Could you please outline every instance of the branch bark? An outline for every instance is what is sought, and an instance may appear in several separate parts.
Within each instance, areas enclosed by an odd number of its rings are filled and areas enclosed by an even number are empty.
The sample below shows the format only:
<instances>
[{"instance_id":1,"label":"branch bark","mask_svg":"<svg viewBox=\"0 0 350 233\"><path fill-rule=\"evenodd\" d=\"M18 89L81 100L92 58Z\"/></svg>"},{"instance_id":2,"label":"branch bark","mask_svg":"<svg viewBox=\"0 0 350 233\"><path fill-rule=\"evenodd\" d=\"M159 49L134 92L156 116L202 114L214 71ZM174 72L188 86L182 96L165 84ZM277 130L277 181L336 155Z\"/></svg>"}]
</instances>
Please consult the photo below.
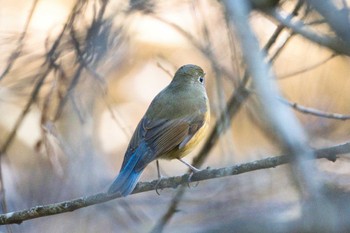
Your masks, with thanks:
<instances>
[{"instance_id":1,"label":"branch bark","mask_svg":"<svg viewBox=\"0 0 350 233\"><path fill-rule=\"evenodd\" d=\"M339 37L334 37L320 34L316 32L309 27L308 27L301 21L295 21L294 19L293 23L288 17L284 17L280 11L274 10L272 10L267 13L281 24L290 29L295 33L300 35L309 40L315 43L330 49L335 52L340 54L344 54L345 55L350 56L350 50L346 43L338 38Z\"/></svg>"},{"instance_id":2,"label":"branch bark","mask_svg":"<svg viewBox=\"0 0 350 233\"><path fill-rule=\"evenodd\" d=\"M32 219L69 212L82 208L93 205L106 202L121 197L118 195L109 195L106 193L102 192L94 195L82 197L66 201L45 205L36 206L29 209L1 214L0 215L0 225L15 224L13 223L19 224L25 221ZM291 157L287 155L271 157L255 161L217 169L206 169L194 174L191 178L191 182L195 182L212 179L236 175L263 169L272 168L288 163ZM162 179L159 183L157 179L150 182L139 182L132 194L134 194L158 189L169 188L174 188L188 183L189 174L183 174L185 175ZM345 143L330 147L316 150L314 152L317 158L325 158L332 161L336 161L337 155L350 153L350 142Z\"/></svg>"},{"instance_id":3,"label":"branch bark","mask_svg":"<svg viewBox=\"0 0 350 233\"><path fill-rule=\"evenodd\" d=\"M313 0L307 0L308 3L319 13L325 18L327 22L341 39L342 39L345 44L346 44L348 48L350 44L350 24L349 20L348 9L344 8L345 9L337 9L333 1L327 0L323 1Z\"/></svg>"},{"instance_id":4,"label":"branch bark","mask_svg":"<svg viewBox=\"0 0 350 233\"><path fill-rule=\"evenodd\" d=\"M337 113L327 112L321 111L317 109L309 107L306 107L295 102L288 101L287 99L279 98L280 101L285 104L291 107L297 111L302 113L311 115L324 118L339 120L346 121L346 120L350 120L350 115L341 114Z\"/></svg>"}]
</instances>

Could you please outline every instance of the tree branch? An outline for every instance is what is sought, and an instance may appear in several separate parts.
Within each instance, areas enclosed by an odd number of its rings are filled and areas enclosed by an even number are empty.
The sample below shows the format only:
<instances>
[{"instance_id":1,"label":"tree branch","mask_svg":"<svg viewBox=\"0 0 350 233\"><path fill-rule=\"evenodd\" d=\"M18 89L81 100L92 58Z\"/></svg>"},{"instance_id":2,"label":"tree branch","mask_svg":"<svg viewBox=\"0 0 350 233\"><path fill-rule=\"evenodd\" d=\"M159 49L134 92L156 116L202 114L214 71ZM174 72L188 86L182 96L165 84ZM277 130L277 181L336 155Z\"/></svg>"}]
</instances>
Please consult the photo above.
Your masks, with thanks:
<instances>
[{"instance_id":1,"label":"tree branch","mask_svg":"<svg viewBox=\"0 0 350 233\"><path fill-rule=\"evenodd\" d=\"M0 215L0 225L13 224L18 224L28 220L72 211L89 206L109 201L113 199L120 198L118 194L111 196L103 192L94 195L82 197L66 201L45 205L36 206L29 209L1 214ZM280 165L289 163L290 156L286 155L271 157L255 161L217 169L206 169L194 174L191 178L191 182L195 182L240 174L268 168L274 168ZM177 188L179 185L188 184L189 174L185 174L180 176L166 178L161 180L154 180L150 182L139 182L132 194L134 194L158 189L169 188ZM345 143L330 147L316 150L314 152L317 158L325 158L332 161L336 161L337 155L350 153L350 142Z\"/></svg>"},{"instance_id":2,"label":"tree branch","mask_svg":"<svg viewBox=\"0 0 350 233\"><path fill-rule=\"evenodd\" d=\"M291 77L304 73L311 71L325 64L329 61L338 56L338 54L333 54L331 55L325 59L314 64L310 65L307 67L299 70L293 71L289 73L286 73L278 76L278 80L279 80Z\"/></svg>"},{"instance_id":3,"label":"tree branch","mask_svg":"<svg viewBox=\"0 0 350 233\"><path fill-rule=\"evenodd\" d=\"M336 37L326 36L328 35L322 35L312 30L308 27L301 21L297 21L293 22L287 17L283 16L280 11L274 10L272 10L268 12L270 16L272 16L276 21L292 30L293 32L298 34L311 41L320 45L328 48L340 54L348 55L349 57L350 53L350 49L349 48L343 41Z\"/></svg>"},{"instance_id":4,"label":"tree branch","mask_svg":"<svg viewBox=\"0 0 350 233\"><path fill-rule=\"evenodd\" d=\"M345 9L338 10L336 6L334 5L333 1L329 1L307 0L308 3L319 13L324 17L326 21L347 46L349 46L350 44L350 27L348 11L344 8Z\"/></svg>"},{"instance_id":5,"label":"tree branch","mask_svg":"<svg viewBox=\"0 0 350 233\"><path fill-rule=\"evenodd\" d=\"M6 67L0 76L0 81L9 73L14 64L17 59L21 54L23 49L24 44L24 40L27 34L28 29L38 2L38 0L34 0L33 4L30 10L25 24L24 29L21 34L17 42L17 46L16 48L11 54L8 59L7 65Z\"/></svg>"},{"instance_id":6,"label":"tree branch","mask_svg":"<svg viewBox=\"0 0 350 233\"><path fill-rule=\"evenodd\" d=\"M333 119L346 121L344 120L350 120L350 115L341 114L337 113L325 112L314 108L306 107L295 102L292 102L282 98L278 98L281 102L291 107L297 111L302 113L311 115L319 117Z\"/></svg>"}]
</instances>

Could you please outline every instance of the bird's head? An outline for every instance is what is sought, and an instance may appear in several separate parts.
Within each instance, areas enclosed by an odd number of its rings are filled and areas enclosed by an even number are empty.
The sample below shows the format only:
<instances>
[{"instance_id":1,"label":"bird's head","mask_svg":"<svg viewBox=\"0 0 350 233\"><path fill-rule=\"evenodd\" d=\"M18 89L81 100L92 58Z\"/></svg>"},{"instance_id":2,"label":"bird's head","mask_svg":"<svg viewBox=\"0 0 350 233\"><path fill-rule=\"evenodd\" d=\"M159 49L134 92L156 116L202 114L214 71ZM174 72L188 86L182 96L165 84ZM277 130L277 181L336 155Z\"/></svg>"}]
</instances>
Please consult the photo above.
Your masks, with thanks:
<instances>
[{"instance_id":1,"label":"bird's head","mask_svg":"<svg viewBox=\"0 0 350 233\"><path fill-rule=\"evenodd\" d=\"M179 68L175 74L174 78L172 82L178 84L182 84L191 83L203 85L205 84L205 78L204 80L205 74L202 68L196 65L188 64Z\"/></svg>"}]
</instances>

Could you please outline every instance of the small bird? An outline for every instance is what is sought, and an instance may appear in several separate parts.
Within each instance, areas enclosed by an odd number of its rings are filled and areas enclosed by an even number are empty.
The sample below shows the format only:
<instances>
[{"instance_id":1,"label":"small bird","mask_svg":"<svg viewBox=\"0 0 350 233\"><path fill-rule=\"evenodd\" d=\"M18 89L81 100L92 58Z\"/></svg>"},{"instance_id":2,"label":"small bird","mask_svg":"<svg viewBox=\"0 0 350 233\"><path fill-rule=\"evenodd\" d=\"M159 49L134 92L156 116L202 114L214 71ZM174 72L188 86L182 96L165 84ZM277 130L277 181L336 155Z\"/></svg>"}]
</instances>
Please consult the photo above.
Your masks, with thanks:
<instances>
[{"instance_id":1,"label":"small bird","mask_svg":"<svg viewBox=\"0 0 350 233\"><path fill-rule=\"evenodd\" d=\"M129 195L134 189L143 171L148 164L157 159L178 159L195 171L199 170L181 159L191 152L204 136L209 124L210 116L209 103L205 88L204 71L199 66L188 64L179 68L170 84L161 91L152 101L144 116L139 123L133 135L126 151L120 172L108 190L109 194L119 193L123 196Z\"/></svg>"}]
</instances>

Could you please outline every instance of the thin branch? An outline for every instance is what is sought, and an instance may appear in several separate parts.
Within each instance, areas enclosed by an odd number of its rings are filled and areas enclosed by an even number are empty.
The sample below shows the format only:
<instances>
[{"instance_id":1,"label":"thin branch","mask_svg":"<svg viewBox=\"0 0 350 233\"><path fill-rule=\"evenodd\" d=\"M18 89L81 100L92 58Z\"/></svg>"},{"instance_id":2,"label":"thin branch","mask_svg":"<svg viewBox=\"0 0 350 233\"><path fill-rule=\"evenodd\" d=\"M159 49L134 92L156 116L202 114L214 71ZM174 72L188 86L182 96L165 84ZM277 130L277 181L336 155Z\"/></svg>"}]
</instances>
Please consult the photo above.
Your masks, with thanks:
<instances>
[{"instance_id":1,"label":"thin branch","mask_svg":"<svg viewBox=\"0 0 350 233\"><path fill-rule=\"evenodd\" d=\"M106 193L102 192L94 195L82 197L66 201L46 205L36 206L29 209L2 214L0 214L0 225L13 224L18 224L31 219L37 218L69 212L89 206L106 202L121 197L118 195L109 195ZM213 169L208 168L193 174L191 178L191 182L195 182L236 175L264 169L273 168L290 162L290 155L283 155L257 160L252 162L244 163L228 167ZM189 174L183 174L185 175L166 178L160 180L154 180L150 182L139 182L132 194L150 191L162 188L176 188L180 185L188 184ZM340 154L350 153L350 142L349 142L313 151L318 159L324 158L334 162Z\"/></svg>"},{"instance_id":2,"label":"thin branch","mask_svg":"<svg viewBox=\"0 0 350 233\"><path fill-rule=\"evenodd\" d=\"M152 15L152 17L153 17L161 22L166 24L170 26L176 30L190 42L196 48L205 56L208 57L208 58L211 63L213 67L219 70L227 77L231 77L232 73L223 66L216 60L218 60L213 53L208 47L209 46L204 45L197 40L196 40L194 36L182 28L178 25L172 22L162 18L156 15Z\"/></svg>"},{"instance_id":3,"label":"thin branch","mask_svg":"<svg viewBox=\"0 0 350 233\"><path fill-rule=\"evenodd\" d=\"M32 105L35 101L44 82L50 71L50 70L51 69L47 68L43 75L41 75L36 83L29 100L28 101L25 106L21 114L16 121L14 126L8 137L6 139L3 145L1 146L0 151L0 156L1 156L6 153L7 150L13 141L18 130L23 121L30 109Z\"/></svg>"},{"instance_id":4,"label":"thin branch","mask_svg":"<svg viewBox=\"0 0 350 233\"><path fill-rule=\"evenodd\" d=\"M295 33L299 34L305 38L320 45L328 48L340 54L344 54L350 56L350 48L341 40L335 37L325 36L327 35L322 35L313 31L308 27L301 21L292 22L288 17L284 17L279 11L275 10L271 10L270 12L269 10L269 15L271 16L280 23L285 26L289 28Z\"/></svg>"},{"instance_id":5,"label":"thin branch","mask_svg":"<svg viewBox=\"0 0 350 233\"><path fill-rule=\"evenodd\" d=\"M277 40L277 39L285 27L283 24L279 24L274 32L264 47L263 46L264 51L266 51L267 52ZM296 5L290 14L289 13L286 19L288 20L291 20L296 16L303 5L303 0L298 0L297 4Z\"/></svg>"},{"instance_id":6,"label":"thin branch","mask_svg":"<svg viewBox=\"0 0 350 233\"><path fill-rule=\"evenodd\" d=\"M321 111L317 109L303 106L294 102L292 102L282 98L278 98L281 102L285 104L302 113L309 114L314 116L332 119L341 120L345 121L350 119L350 115L345 115L337 113L333 113Z\"/></svg>"},{"instance_id":7,"label":"thin branch","mask_svg":"<svg viewBox=\"0 0 350 233\"><path fill-rule=\"evenodd\" d=\"M173 198L169 206L168 207L167 211L157 222L150 232L151 233L158 233L162 232L165 226L170 220L174 214L175 213L177 212L178 208L177 208L186 190L186 186L185 185L181 185L180 187Z\"/></svg>"},{"instance_id":8,"label":"thin branch","mask_svg":"<svg viewBox=\"0 0 350 233\"><path fill-rule=\"evenodd\" d=\"M0 76L0 81L6 76L11 69L17 59L21 54L24 44L23 42L27 34L28 29L34 12L36 7L39 0L34 0L33 4L29 12L29 14L26 21L23 32L21 34L17 42L17 46L16 48L9 57L8 60L7 66L6 67Z\"/></svg>"},{"instance_id":9,"label":"thin branch","mask_svg":"<svg viewBox=\"0 0 350 233\"><path fill-rule=\"evenodd\" d=\"M288 43L293 37L294 36L297 34L293 33L289 35L288 36L278 48L275 52L274 55L269 58L269 62L271 63L271 61L275 61L280 54L286 46Z\"/></svg>"},{"instance_id":10,"label":"thin branch","mask_svg":"<svg viewBox=\"0 0 350 233\"><path fill-rule=\"evenodd\" d=\"M61 116L63 109L69 98L70 97L71 97L73 91L77 85L81 77L81 74L83 70L84 66L82 63L80 63L76 70L72 79L69 85L65 94L62 98L58 105L57 110L55 115L54 120L56 120Z\"/></svg>"},{"instance_id":11,"label":"thin branch","mask_svg":"<svg viewBox=\"0 0 350 233\"><path fill-rule=\"evenodd\" d=\"M167 69L159 62L157 60L156 64L158 68L159 68L163 71L171 78L173 77L172 73Z\"/></svg>"},{"instance_id":12,"label":"thin branch","mask_svg":"<svg viewBox=\"0 0 350 233\"><path fill-rule=\"evenodd\" d=\"M287 78L298 75L303 73L308 72L319 67L320 66L326 63L334 58L338 56L338 54L332 54L327 58L321 61L311 65L307 67L306 68L291 72L286 74L280 75L278 77L279 80Z\"/></svg>"},{"instance_id":13,"label":"thin branch","mask_svg":"<svg viewBox=\"0 0 350 233\"><path fill-rule=\"evenodd\" d=\"M344 114L335 113L322 111L314 108L308 107L306 107L295 102L293 102L283 98L284 97L282 97L280 96L275 98L277 99L284 104L291 107L295 110L302 113L311 115L319 117L337 120L344 120L342 121L350 120L350 115ZM256 91L251 89L246 89L251 93L255 93L254 94L258 95L260 94Z\"/></svg>"},{"instance_id":14,"label":"thin branch","mask_svg":"<svg viewBox=\"0 0 350 233\"><path fill-rule=\"evenodd\" d=\"M338 10L332 1L307 0L308 3L319 13L326 19L326 21L336 33L343 41L348 47L350 44L350 28L349 17L348 13L347 8L341 9L343 10Z\"/></svg>"},{"instance_id":15,"label":"thin branch","mask_svg":"<svg viewBox=\"0 0 350 233\"><path fill-rule=\"evenodd\" d=\"M76 54L79 65L76 70L74 76L71 81L63 97L60 102L55 115L55 119L58 119L62 113L64 107L71 96L76 87L79 83L82 77L83 67L87 70L92 73L93 77L98 78L99 81L104 80L90 67L90 63L94 63L97 64L101 57L101 54L95 58L91 55L95 52L94 47L95 43L91 43L98 38L98 33L101 29L104 23L103 18L107 7L108 1L103 1L97 16L92 21L87 31L85 38L84 45L82 49L73 27L71 28L70 33L72 41Z\"/></svg>"}]
</instances>

